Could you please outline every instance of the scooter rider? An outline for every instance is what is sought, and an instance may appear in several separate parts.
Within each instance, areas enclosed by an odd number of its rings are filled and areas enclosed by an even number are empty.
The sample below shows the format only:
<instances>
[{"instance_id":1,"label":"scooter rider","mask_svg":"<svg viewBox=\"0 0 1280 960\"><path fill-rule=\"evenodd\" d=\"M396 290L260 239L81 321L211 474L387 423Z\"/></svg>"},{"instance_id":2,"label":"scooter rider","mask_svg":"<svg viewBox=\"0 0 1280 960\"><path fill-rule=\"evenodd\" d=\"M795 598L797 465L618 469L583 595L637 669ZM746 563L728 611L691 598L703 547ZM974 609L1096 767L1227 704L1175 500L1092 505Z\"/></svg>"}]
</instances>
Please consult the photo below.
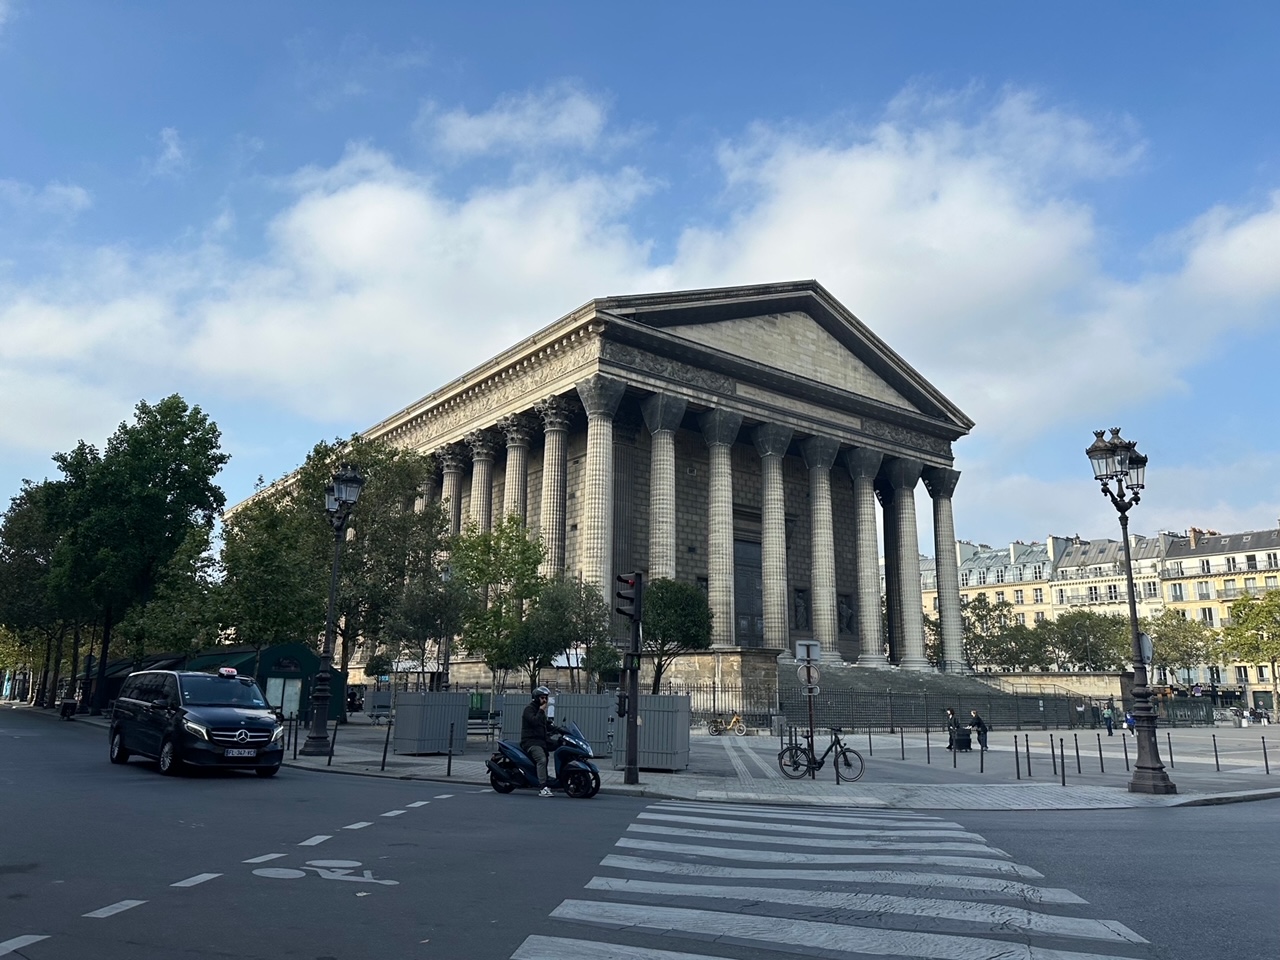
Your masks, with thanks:
<instances>
[{"instance_id":1,"label":"scooter rider","mask_svg":"<svg viewBox=\"0 0 1280 960\"><path fill-rule=\"evenodd\" d=\"M552 724L546 714L551 690L544 686L538 686L532 692L532 700L522 713L522 725L520 747L534 762L538 778L542 788L539 793L539 797L549 797L553 795L548 782L548 758L552 751L550 739L552 734L565 732Z\"/></svg>"}]
</instances>

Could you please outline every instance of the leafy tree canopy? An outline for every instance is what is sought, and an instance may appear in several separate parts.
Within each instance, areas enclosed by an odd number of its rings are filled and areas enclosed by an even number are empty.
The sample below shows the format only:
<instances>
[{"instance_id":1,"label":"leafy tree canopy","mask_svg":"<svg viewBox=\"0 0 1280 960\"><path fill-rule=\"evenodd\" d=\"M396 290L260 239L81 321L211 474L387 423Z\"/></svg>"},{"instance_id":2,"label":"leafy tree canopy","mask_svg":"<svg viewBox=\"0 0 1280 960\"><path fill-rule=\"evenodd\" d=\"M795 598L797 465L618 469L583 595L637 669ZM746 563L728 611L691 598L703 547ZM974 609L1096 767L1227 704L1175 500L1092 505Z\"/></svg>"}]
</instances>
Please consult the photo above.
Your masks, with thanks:
<instances>
[{"instance_id":1,"label":"leafy tree canopy","mask_svg":"<svg viewBox=\"0 0 1280 960\"><path fill-rule=\"evenodd\" d=\"M698 586L688 582L659 578L644 584L642 619L642 649L654 662L652 693L658 693L663 674L675 658L686 653L709 649L711 645L712 612L706 596Z\"/></svg>"}]
</instances>

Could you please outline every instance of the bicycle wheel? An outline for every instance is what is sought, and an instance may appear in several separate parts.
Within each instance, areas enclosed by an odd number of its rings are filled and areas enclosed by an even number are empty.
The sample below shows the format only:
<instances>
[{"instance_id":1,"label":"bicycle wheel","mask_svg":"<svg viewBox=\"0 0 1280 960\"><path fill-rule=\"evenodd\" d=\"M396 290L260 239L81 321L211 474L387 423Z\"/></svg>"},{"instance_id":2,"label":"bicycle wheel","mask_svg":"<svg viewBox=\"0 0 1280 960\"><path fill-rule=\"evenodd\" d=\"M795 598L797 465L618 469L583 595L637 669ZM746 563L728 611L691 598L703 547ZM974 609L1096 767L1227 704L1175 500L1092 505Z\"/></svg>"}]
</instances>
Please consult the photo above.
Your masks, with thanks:
<instances>
[{"instance_id":1,"label":"bicycle wheel","mask_svg":"<svg viewBox=\"0 0 1280 960\"><path fill-rule=\"evenodd\" d=\"M725 724L722 719L716 718L718 719L713 719L708 722L708 733L713 736L717 736L724 732Z\"/></svg>"},{"instance_id":2,"label":"bicycle wheel","mask_svg":"<svg viewBox=\"0 0 1280 960\"><path fill-rule=\"evenodd\" d=\"M747 732L745 722L739 719L733 727L734 731L737 736L745 736Z\"/></svg>"},{"instance_id":3,"label":"bicycle wheel","mask_svg":"<svg viewBox=\"0 0 1280 960\"><path fill-rule=\"evenodd\" d=\"M779 767L784 776L793 779L800 779L805 777L809 774L811 759L806 749L796 744L785 748L779 752L778 759Z\"/></svg>"},{"instance_id":4,"label":"bicycle wheel","mask_svg":"<svg viewBox=\"0 0 1280 960\"><path fill-rule=\"evenodd\" d=\"M862 777L865 770L863 757L855 750L843 746L837 751L836 762L837 777L839 781L852 782L856 781Z\"/></svg>"}]
</instances>

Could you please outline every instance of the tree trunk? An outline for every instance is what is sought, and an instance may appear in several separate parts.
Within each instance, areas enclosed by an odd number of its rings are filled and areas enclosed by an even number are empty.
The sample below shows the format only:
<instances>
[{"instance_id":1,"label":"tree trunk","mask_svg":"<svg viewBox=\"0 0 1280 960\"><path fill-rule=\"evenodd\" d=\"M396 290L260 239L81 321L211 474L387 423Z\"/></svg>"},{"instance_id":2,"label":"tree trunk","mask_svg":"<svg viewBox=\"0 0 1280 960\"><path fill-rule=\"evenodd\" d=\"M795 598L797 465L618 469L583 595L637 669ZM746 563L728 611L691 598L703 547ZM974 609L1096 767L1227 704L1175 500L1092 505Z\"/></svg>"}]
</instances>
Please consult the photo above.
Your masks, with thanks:
<instances>
[{"instance_id":1,"label":"tree trunk","mask_svg":"<svg viewBox=\"0 0 1280 960\"><path fill-rule=\"evenodd\" d=\"M74 623L73 635L72 656L68 681L68 696L74 699L76 695L75 686L79 671L79 658L81 638L79 620Z\"/></svg>"},{"instance_id":2,"label":"tree trunk","mask_svg":"<svg viewBox=\"0 0 1280 960\"><path fill-rule=\"evenodd\" d=\"M58 706L60 698L58 693L63 653L63 646L66 630L64 622L60 627L57 637L53 663L52 680L51 680L49 697L46 707L51 708Z\"/></svg>"},{"instance_id":3,"label":"tree trunk","mask_svg":"<svg viewBox=\"0 0 1280 960\"><path fill-rule=\"evenodd\" d=\"M113 623L111 606L107 605L104 612L101 646L101 654L97 667L97 672L93 692L91 715L97 716L102 714L106 703L106 673Z\"/></svg>"},{"instance_id":4,"label":"tree trunk","mask_svg":"<svg viewBox=\"0 0 1280 960\"><path fill-rule=\"evenodd\" d=\"M53 644L52 637L46 636L44 651L41 663L41 671L38 685L35 692L34 705L40 707L46 707L50 699L48 685L51 673L51 662L53 654Z\"/></svg>"}]
</instances>

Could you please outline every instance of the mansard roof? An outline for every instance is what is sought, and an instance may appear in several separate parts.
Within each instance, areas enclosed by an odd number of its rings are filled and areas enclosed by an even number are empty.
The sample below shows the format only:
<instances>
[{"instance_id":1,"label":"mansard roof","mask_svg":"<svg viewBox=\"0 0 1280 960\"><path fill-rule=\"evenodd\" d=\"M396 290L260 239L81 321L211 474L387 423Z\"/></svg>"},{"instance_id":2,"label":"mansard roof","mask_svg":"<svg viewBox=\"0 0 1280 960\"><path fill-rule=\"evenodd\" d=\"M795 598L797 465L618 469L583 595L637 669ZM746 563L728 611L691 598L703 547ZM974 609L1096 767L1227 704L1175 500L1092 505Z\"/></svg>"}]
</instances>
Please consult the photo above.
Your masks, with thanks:
<instances>
[{"instance_id":1,"label":"mansard roof","mask_svg":"<svg viewBox=\"0 0 1280 960\"><path fill-rule=\"evenodd\" d=\"M1198 531L1193 543L1192 537L1176 537L1170 542L1165 559L1173 560L1196 557L1233 554L1244 554L1260 551L1274 552L1280 550L1280 528L1230 534L1204 533Z\"/></svg>"}]
</instances>

